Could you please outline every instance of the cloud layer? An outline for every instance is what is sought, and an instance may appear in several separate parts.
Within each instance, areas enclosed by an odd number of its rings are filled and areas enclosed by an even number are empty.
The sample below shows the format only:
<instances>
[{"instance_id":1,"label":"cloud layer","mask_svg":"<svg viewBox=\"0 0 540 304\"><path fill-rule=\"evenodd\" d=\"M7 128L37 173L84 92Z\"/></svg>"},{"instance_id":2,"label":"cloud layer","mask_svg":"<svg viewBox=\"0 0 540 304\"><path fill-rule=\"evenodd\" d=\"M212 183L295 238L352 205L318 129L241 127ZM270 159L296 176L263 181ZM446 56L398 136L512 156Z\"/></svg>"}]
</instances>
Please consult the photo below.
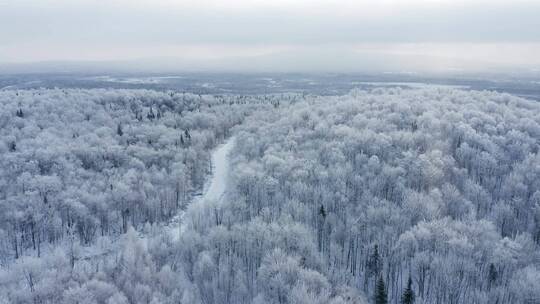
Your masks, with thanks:
<instances>
[{"instance_id":1,"label":"cloud layer","mask_svg":"<svg viewBox=\"0 0 540 304\"><path fill-rule=\"evenodd\" d=\"M470 60L481 61L486 64L513 65L538 63L538 46L540 42L540 3L533 1L473 1L425 0L393 1L389 0L375 1L227 1L129 1L123 0L103 1L28 0L0 2L0 56L4 62L22 62L52 60L120 60L155 57L174 57L197 60L240 57L251 58L283 53L315 54L328 49L330 57L341 54L373 51L388 56L426 56L465 63ZM462 49L466 47L473 49L473 56ZM499 54L502 47L504 58Z\"/></svg>"}]
</instances>

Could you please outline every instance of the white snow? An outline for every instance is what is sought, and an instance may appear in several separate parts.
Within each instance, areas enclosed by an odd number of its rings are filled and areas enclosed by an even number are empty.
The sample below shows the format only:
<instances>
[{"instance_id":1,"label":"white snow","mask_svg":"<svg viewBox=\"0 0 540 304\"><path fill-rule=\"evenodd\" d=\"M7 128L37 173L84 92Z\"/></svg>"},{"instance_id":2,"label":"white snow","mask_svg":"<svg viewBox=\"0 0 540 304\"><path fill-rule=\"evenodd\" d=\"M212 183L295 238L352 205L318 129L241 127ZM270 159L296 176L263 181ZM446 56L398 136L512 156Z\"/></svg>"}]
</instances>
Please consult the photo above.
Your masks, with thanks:
<instances>
[{"instance_id":1,"label":"white snow","mask_svg":"<svg viewBox=\"0 0 540 304\"><path fill-rule=\"evenodd\" d=\"M203 194L204 195L199 199L203 201L207 200L220 201L226 192L226 186L229 173L229 166L228 155L230 151L234 145L234 138L230 138L226 143L218 147L213 153L212 158L213 173L209 183L209 186Z\"/></svg>"},{"instance_id":2,"label":"white snow","mask_svg":"<svg viewBox=\"0 0 540 304\"><path fill-rule=\"evenodd\" d=\"M111 82L131 84L157 84L167 80L176 79L181 79L185 77L181 76L165 76L143 77L114 77L107 75L102 76L84 77L83 80L93 80L98 81Z\"/></svg>"},{"instance_id":3,"label":"white snow","mask_svg":"<svg viewBox=\"0 0 540 304\"><path fill-rule=\"evenodd\" d=\"M234 145L235 138L231 136L226 142L215 149L212 155L212 175L206 183L202 195L195 196L190 204L200 204L213 201L218 203L222 200L226 193L226 188L229 175L229 160L228 155ZM185 210L181 210L170 223L169 230L173 238L176 239L186 230L187 221L184 219L185 215Z\"/></svg>"},{"instance_id":4,"label":"white snow","mask_svg":"<svg viewBox=\"0 0 540 304\"><path fill-rule=\"evenodd\" d=\"M434 84L429 83L415 82L352 82L352 84L361 85L366 85L382 87L388 87L403 86L415 89L436 88L460 89L469 89L469 86L461 85Z\"/></svg>"}]
</instances>

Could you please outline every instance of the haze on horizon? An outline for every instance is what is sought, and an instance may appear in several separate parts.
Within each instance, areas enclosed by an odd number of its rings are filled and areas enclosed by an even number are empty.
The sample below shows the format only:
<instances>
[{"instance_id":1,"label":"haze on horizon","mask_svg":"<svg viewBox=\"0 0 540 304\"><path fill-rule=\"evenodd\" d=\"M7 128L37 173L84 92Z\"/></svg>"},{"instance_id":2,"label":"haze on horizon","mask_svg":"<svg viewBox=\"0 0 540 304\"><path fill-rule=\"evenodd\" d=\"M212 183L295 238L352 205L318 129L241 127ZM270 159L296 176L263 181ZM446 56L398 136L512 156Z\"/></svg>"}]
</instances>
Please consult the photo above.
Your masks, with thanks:
<instances>
[{"instance_id":1,"label":"haze on horizon","mask_svg":"<svg viewBox=\"0 0 540 304\"><path fill-rule=\"evenodd\" d=\"M199 1L146 0L134 1L123 0L101 1L34 0L16 1L0 1L0 64L16 67L22 65L31 66L38 62L52 62L48 67L68 62L86 62L87 66L113 62L125 67L137 63L139 67L161 70L174 69L232 71L381 71L477 71L515 68L538 71L540 66L540 1L524 0L511 1L459 0L439 0L325 1L244 0L228 1L205 0Z\"/></svg>"}]
</instances>

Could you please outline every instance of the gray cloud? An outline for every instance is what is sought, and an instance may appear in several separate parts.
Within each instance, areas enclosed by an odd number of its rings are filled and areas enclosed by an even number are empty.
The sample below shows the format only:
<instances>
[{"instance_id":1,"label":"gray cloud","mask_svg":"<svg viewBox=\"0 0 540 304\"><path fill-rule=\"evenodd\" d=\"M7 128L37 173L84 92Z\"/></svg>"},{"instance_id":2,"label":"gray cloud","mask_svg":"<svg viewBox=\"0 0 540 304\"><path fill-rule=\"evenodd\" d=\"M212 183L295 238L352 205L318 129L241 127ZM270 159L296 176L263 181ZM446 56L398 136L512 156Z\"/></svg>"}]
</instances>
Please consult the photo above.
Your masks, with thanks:
<instances>
[{"instance_id":1,"label":"gray cloud","mask_svg":"<svg viewBox=\"0 0 540 304\"><path fill-rule=\"evenodd\" d=\"M540 4L532 1L519 1L514 3L499 1L488 2L482 1L457 2L401 1L372 9L368 2L357 5L346 2L334 4L311 5L307 2L293 6L278 1L276 5L250 5L246 2L236 2L230 6L203 5L184 1L182 5L141 3L134 5L129 2L55 1L31 1L0 3L0 55L6 61L60 60L66 57L70 59L119 59L157 56L173 56L175 47L179 50L183 47L213 45L251 48L258 47L276 48L285 46L316 48L320 46L343 47L348 50L356 44L375 43L379 44L460 43L502 43L523 44L540 42ZM168 53L160 49L174 49ZM179 51L178 56L185 55Z\"/></svg>"}]
</instances>

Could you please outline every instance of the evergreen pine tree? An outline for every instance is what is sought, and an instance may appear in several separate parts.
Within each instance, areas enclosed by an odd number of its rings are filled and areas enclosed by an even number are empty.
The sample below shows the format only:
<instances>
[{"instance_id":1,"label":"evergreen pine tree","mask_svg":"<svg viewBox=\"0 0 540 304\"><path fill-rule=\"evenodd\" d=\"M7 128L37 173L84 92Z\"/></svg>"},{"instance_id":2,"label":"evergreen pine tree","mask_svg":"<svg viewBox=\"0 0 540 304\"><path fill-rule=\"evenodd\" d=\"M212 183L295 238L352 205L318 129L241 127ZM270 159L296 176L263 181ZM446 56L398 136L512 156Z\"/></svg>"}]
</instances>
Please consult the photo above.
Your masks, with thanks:
<instances>
[{"instance_id":1,"label":"evergreen pine tree","mask_svg":"<svg viewBox=\"0 0 540 304\"><path fill-rule=\"evenodd\" d=\"M378 250L378 245L376 245L375 244L373 253L370 257L368 261L368 270L369 274L374 276L379 274L379 273L381 269L381 262Z\"/></svg>"},{"instance_id":2,"label":"evergreen pine tree","mask_svg":"<svg viewBox=\"0 0 540 304\"><path fill-rule=\"evenodd\" d=\"M147 113L147 118L152 121L155 117L155 115L153 111L152 107L150 107L150 110L148 114Z\"/></svg>"},{"instance_id":3,"label":"evergreen pine tree","mask_svg":"<svg viewBox=\"0 0 540 304\"><path fill-rule=\"evenodd\" d=\"M322 204L319 210L319 214L317 230L317 234L318 246L319 252L323 252L323 233L325 222L326 215L326 211L323 205Z\"/></svg>"},{"instance_id":4,"label":"evergreen pine tree","mask_svg":"<svg viewBox=\"0 0 540 304\"><path fill-rule=\"evenodd\" d=\"M498 274L495 265L492 263L491 262L489 269L489 277L488 275L489 288L491 288L496 281L498 276Z\"/></svg>"},{"instance_id":5,"label":"evergreen pine tree","mask_svg":"<svg viewBox=\"0 0 540 304\"><path fill-rule=\"evenodd\" d=\"M407 288L404 290L401 301L402 304L413 304L415 300L415 296L414 292L412 288L412 280L410 274L408 280L407 284Z\"/></svg>"},{"instance_id":6,"label":"evergreen pine tree","mask_svg":"<svg viewBox=\"0 0 540 304\"><path fill-rule=\"evenodd\" d=\"M379 278L376 284L375 291L375 304L387 304L387 294L385 284L383 279L380 275Z\"/></svg>"},{"instance_id":7,"label":"evergreen pine tree","mask_svg":"<svg viewBox=\"0 0 540 304\"><path fill-rule=\"evenodd\" d=\"M122 136L123 134L123 132L121 124L118 124L117 128L117 132L118 136Z\"/></svg>"},{"instance_id":8,"label":"evergreen pine tree","mask_svg":"<svg viewBox=\"0 0 540 304\"><path fill-rule=\"evenodd\" d=\"M319 214L323 217L321 218L325 218L326 217L326 213L325 209L323 205L321 205L319 212Z\"/></svg>"}]
</instances>

